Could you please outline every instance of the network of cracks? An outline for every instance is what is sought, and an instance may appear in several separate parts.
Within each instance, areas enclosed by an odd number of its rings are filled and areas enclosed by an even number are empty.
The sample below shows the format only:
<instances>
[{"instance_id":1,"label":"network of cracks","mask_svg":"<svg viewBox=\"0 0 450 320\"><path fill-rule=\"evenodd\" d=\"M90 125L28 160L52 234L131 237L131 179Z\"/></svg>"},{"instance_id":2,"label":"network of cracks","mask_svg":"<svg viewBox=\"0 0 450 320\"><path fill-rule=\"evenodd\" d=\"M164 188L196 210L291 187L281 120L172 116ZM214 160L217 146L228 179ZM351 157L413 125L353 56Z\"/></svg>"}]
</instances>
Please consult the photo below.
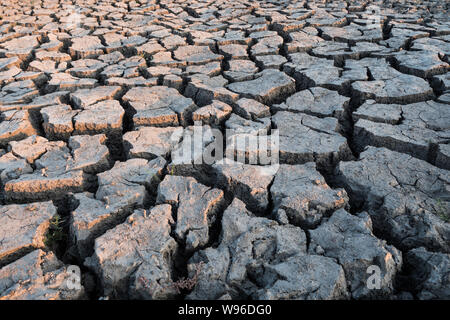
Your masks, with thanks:
<instances>
[{"instance_id":1,"label":"network of cracks","mask_svg":"<svg viewBox=\"0 0 450 320\"><path fill-rule=\"evenodd\" d=\"M450 89L450 24L447 1L383 0L329 1L109 0L5 0L0 6L0 299L450 299ZM263 146L260 139L277 131L277 164L274 171L258 162ZM223 149L215 150L216 162L202 162L203 152L219 141L212 131L227 133ZM194 147L197 126L202 125L200 148ZM370 270L378 271L375 286L369 284ZM257 144L238 146L232 142L242 138ZM222 156L229 153L243 161L223 161Z\"/></svg>"}]
</instances>

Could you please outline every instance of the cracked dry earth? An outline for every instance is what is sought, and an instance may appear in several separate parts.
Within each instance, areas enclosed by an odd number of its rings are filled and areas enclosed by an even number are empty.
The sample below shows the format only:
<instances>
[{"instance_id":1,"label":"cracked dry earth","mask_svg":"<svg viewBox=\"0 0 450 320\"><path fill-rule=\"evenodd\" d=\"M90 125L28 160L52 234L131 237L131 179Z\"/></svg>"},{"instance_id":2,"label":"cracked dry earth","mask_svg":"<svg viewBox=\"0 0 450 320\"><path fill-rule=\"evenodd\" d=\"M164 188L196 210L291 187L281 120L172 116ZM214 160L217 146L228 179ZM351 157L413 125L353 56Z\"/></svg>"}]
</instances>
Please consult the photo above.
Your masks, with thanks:
<instances>
[{"instance_id":1,"label":"cracked dry earth","mask_svg":"<svg viewBox=\"0 0 450 320\"><path fill-rule=\"evenodd\" d=\"M448 60L450 49L449 2L437 0L345 1L86 0L4 0L0 7L0 299L450 299L450 77ZM219 161L209 165L195 162L202 151L195 152L187 162L175 152L192 142L194 120L211 129L230 130L236 136L254 137L278 128L280 169L267 175L258 164ZM380 288L371 290L367 285L369 266L380 268ZM81 268L81 287L69 290L70 264ZM259 150L240 150L249 158ZM213 139L209 135L202 146L206 149Z\"/></svg>"}]
</instances>

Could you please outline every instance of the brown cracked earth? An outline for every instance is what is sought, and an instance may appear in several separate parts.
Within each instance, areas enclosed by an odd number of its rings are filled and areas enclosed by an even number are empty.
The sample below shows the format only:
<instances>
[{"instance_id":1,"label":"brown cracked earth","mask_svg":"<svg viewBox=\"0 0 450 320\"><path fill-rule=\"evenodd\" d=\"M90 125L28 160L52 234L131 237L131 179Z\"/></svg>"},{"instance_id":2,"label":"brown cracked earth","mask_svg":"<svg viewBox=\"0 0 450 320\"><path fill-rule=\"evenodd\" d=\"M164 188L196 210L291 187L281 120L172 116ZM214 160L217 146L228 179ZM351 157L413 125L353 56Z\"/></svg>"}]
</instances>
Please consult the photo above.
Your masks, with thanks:
<instances>
[{"instance_id":1,"label":"brown cracked earth","mask_svg":"<svg viewBox=\"0 0 450 320\"><path fill-rule=\"evenodd\" d=\"M450 35L449 2L437 0L314 1L114 0L5 0L0 3L0 299L450 299L450 76L449 69ZM182 157L176 151L186 147L194 134L194 122L199 122L208 130L232 131L232 136L254 138L279 129L279 169L268 173L257 163L216 161L212 163L195 162L201 152ZM245 160L259 154L259 147L239 149ZM78 285L70 286L73 268L80 270ZM367 270L379 269L375 289ZM215 140L210 135L200 145L205 149ZM228 147L215 153L219 160L227 151Z\"/></svg>"}]
</instances>

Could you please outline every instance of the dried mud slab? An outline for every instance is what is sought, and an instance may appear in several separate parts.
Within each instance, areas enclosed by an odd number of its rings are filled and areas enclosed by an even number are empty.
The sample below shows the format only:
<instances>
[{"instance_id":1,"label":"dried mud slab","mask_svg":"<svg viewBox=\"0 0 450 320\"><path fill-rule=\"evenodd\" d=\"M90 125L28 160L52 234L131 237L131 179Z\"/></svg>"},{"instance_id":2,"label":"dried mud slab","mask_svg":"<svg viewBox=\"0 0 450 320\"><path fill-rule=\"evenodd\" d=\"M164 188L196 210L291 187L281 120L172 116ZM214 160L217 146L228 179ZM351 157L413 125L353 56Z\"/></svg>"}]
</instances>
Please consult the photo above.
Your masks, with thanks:
<instances>
[{"instance_id":1,"label":"dried mud slab","mask_svg":"<svg viewBox=\"0 0 450 320\"><path fill-rule=\"evenodd\" d=\"M53 252L45 252L39 249L31 252L10 264L0 269L0 300L76 300L86 298L84 287L80 285L80 288L68 288L67 283L70 279L71 273L67 271L69 266L58 260Z\"/></svg>"},{"instance_id":2,"label":"dried mud slab","mask_svg":"<svg viewBox=\"0 0 450 320\"><path fill-rule=\"evenodd\" d=\"M449 204L448 196L449 192L449 172L407 155L382 148L370 147L362 153L360 161L339 163L336 172L338 178L349 194L351 201L363 208L370 214L374 224L374 230L381 233L396 246L402 250L423 246L430 249L449 253L450 224L444 220Z\"/></svg>"},{"instance_id":3,"label":"dried mud slab","mask_svg":"<svg viewBox=\"0 0 450 320\"><path fill-rule=\"evenodd\" d=\"M331 259L322 256L306 254L306 237L302 229L289 225L280 225L275 221L264 218L255 217L245 209L245 204L236 198L223 214L220 241L218 248L208 248L195 254L189 262L188 269L192 276L196 271L196 265L203 262L203 266L198 277L198 282L193 291L187 298L192 299L206 298L211 299L218 299L224 297L235 298L274 299L342 299L348 295L343 269Z\"/></svg>"},{"instance_id":4,"label":"dried mud slab","mask_svg":"<svg viewBox=\"0 0 450 320\"><path fill-rule=\"evenodd\" d=\"M130 215L124 223L117 226L95 240L94 255L85 260L85 265L94 270L101 279L105 295L113 294L133 298L143 298L160 299L173 297L176 293L175 288L170 286L172 282L172 260L178 246L176 242L170 235L171 225L173 223L171 205L160 205L147 212L143 210L139 210Z\"/></svg>"},{"instance_id":5,"label":"dried mud slab","mask_svg":"<svg viewBox=\"0 0 450 320\"><path fill-rule=\"evenodd\" d=\"M38 248L44 248L45 235L50 225L50 221L56 213L56 209L51 202L37 202L24 205L10 205L4 206L0 209L1 229L1 239L0 264L3 265L10 261L15 257L19 256Z\"/></svg>"},{"instance_id":6,"label":"dried mud slab","mask_svg":"<svg viewBox=\"0 0 450 320\"><path fill-rule=\"evenodd\" d=\"M209 188L197 182L194 178L177 176L167 175L159 185L156 203L165 203L170 204L176 208L176 227L174 233L177 238L185 242L185 250L192 252L200 247L205 246L213 235L210 233L210 229L216 221L217 215L224 203L224 195L223 191L215 188Z\"/></svg>"},{"instance_id":7,"label":"dried mud slab","mask_svg":"<svg viewBox=\"0 0 450 320\"><path fill-rule=\"evenodd\" d=\"M314 163L310 162L303 165L281 165L270 188L271 197L273 202L273 211L276 212L282 210L291 223L307 228L312 228L317 226L323 218L331 214L333 211L347 206L348 202L348 197L346 192L342 189L333 190L329 187L322 176L316 169Z\"/></svg>"}]
</instances>

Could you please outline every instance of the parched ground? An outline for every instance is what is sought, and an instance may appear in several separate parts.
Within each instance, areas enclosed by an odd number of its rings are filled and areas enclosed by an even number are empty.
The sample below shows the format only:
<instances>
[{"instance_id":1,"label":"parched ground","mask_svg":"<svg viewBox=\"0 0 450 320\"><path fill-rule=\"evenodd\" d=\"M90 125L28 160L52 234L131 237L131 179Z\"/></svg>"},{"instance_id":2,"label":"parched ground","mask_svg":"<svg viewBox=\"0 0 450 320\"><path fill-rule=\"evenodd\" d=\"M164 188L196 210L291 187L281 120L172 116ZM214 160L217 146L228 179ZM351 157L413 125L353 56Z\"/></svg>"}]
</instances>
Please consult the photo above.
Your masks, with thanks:
<instances>
[{"instance_id":1,"label":"parched ground","mask_svg":"<svg viewBox=\"0 0 450 320\"><path fill-rule=\"evenodd\" d=\"M438 0L347 1L83 0L1 0L0 11L0 299L410 299L450 299L450 75L449 71L450 35L449 2ZM279 129L279 167L270 171L263 165L219 160L228 151L247 160L260 154L260 137ZM225 149L215 152L215 163L197 162L214 141L216 130L232 132ZM194 122L205 125L200 150L190 146L196 138ZM256 148L231 149L239 137L256 141ZM81 269L80 287L72 282L74 265ZM180 151L194 149L190 156Z\"/></svg>"}]
</instances>

